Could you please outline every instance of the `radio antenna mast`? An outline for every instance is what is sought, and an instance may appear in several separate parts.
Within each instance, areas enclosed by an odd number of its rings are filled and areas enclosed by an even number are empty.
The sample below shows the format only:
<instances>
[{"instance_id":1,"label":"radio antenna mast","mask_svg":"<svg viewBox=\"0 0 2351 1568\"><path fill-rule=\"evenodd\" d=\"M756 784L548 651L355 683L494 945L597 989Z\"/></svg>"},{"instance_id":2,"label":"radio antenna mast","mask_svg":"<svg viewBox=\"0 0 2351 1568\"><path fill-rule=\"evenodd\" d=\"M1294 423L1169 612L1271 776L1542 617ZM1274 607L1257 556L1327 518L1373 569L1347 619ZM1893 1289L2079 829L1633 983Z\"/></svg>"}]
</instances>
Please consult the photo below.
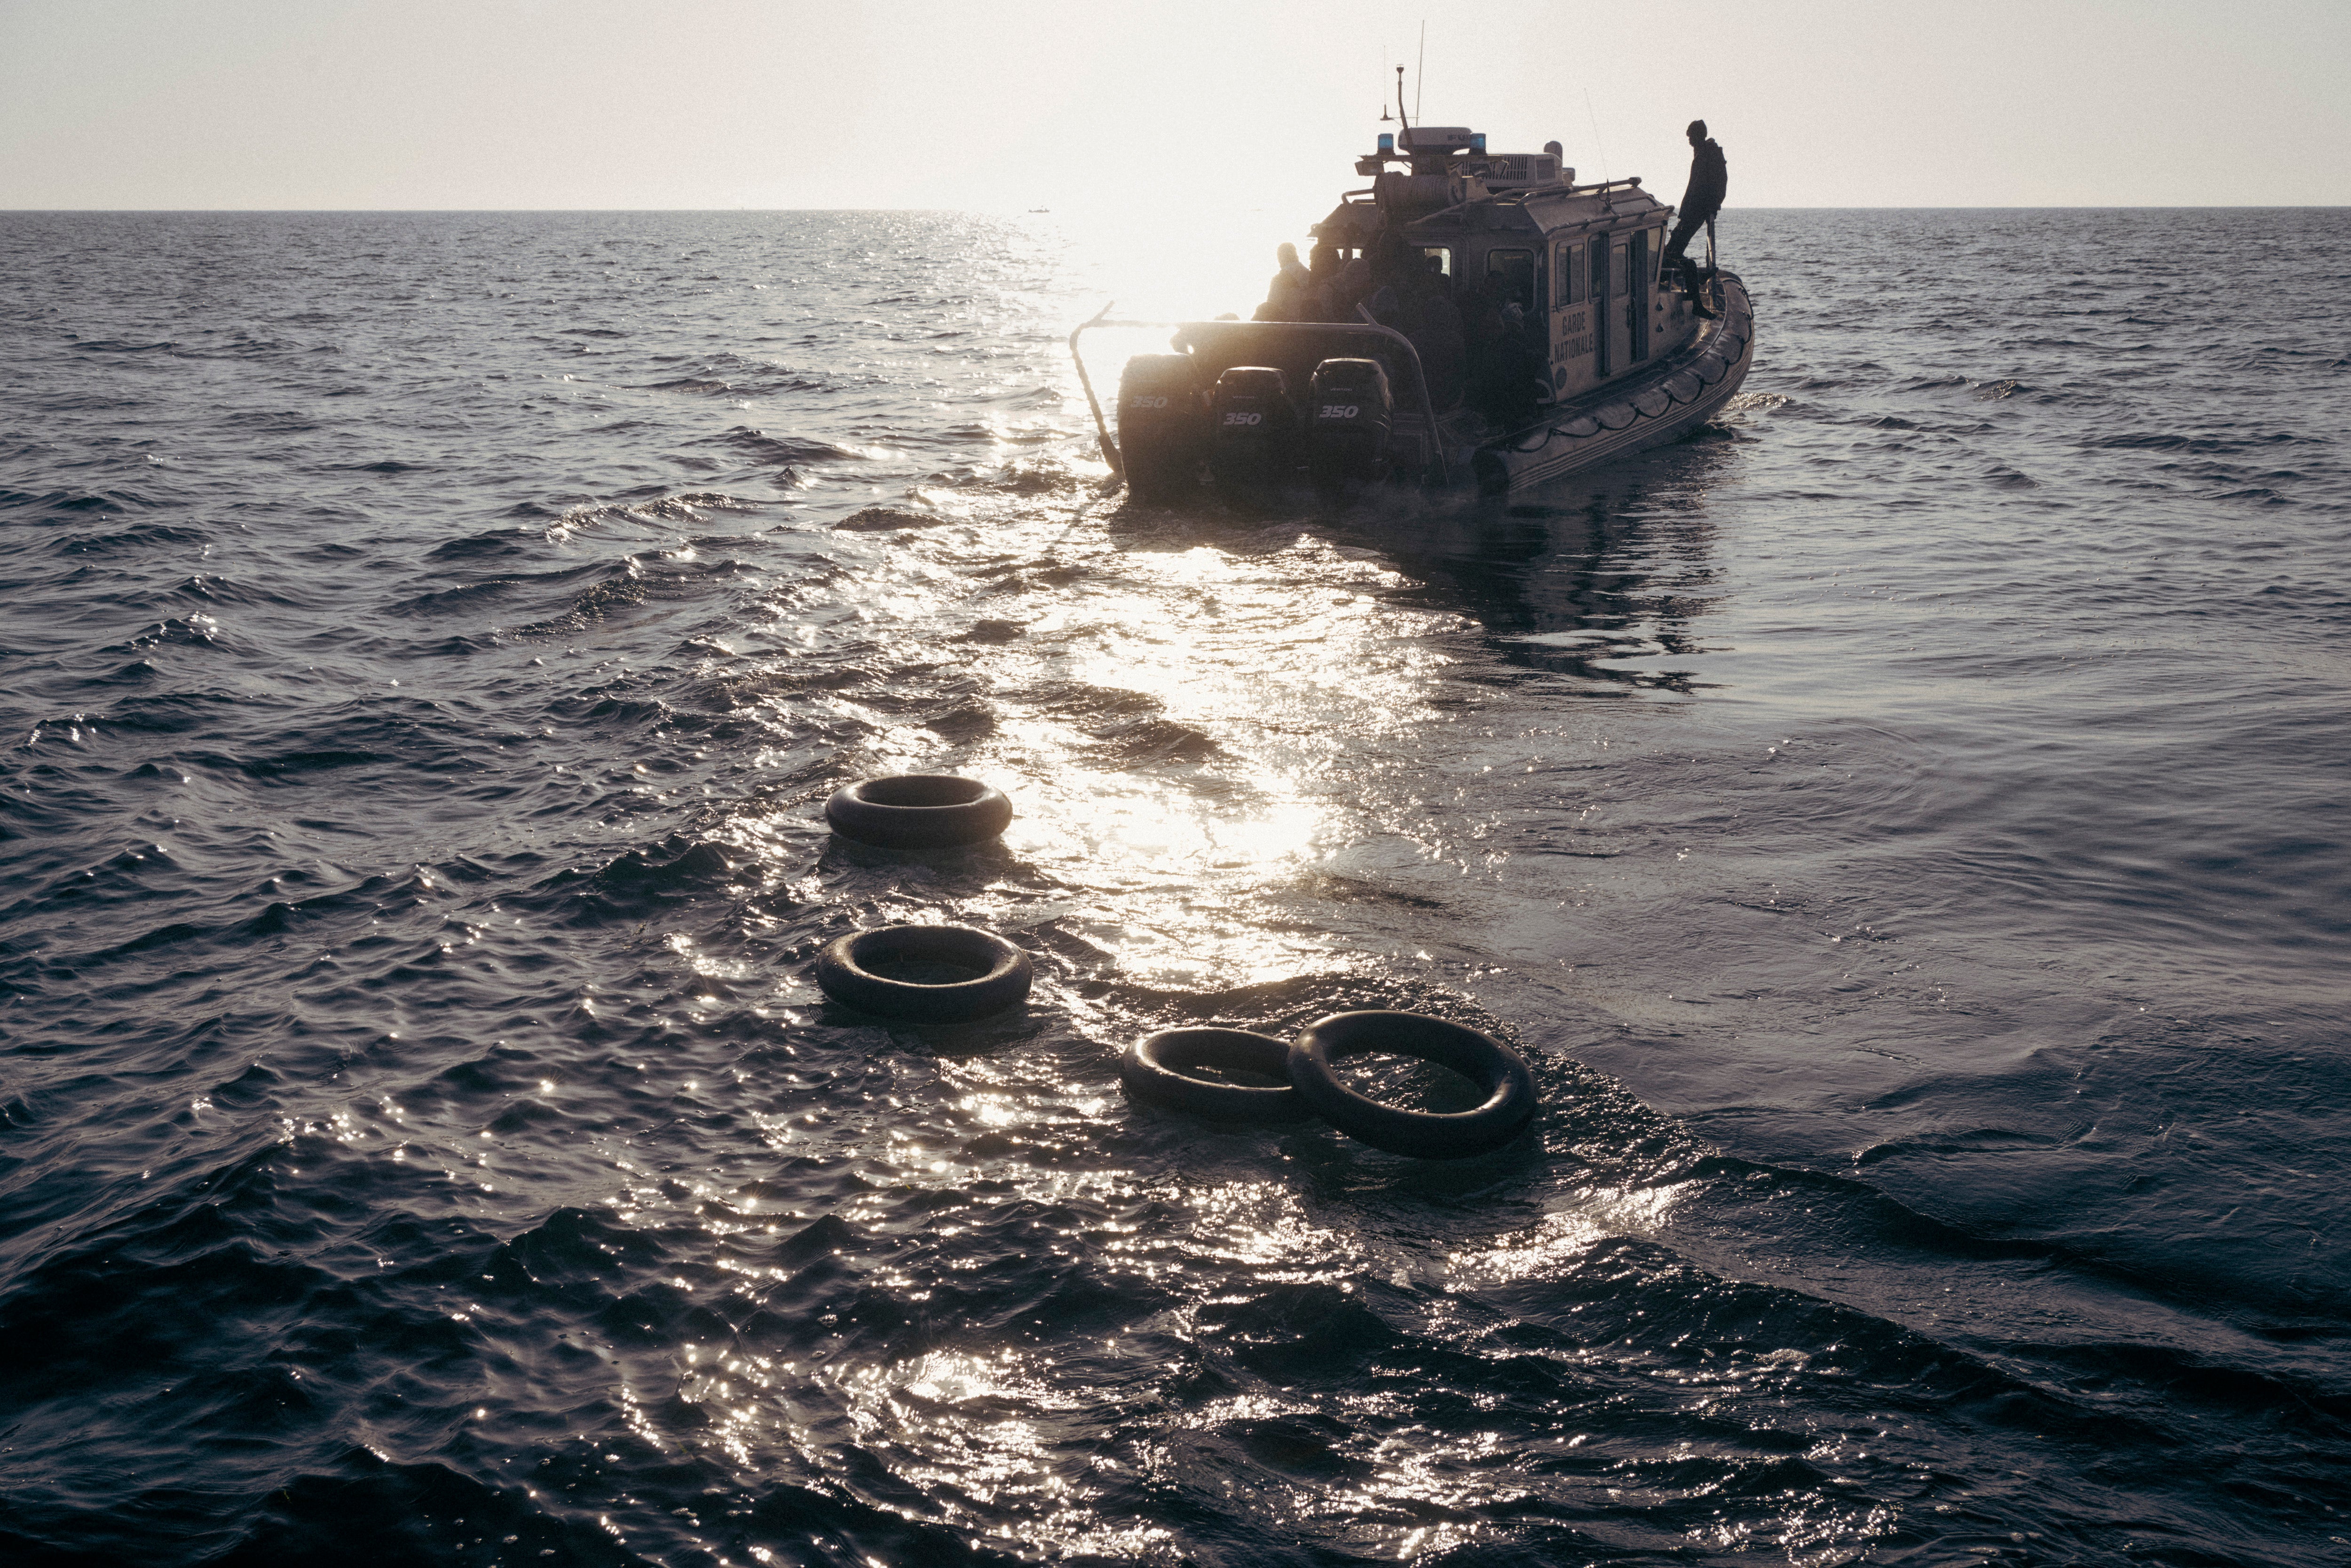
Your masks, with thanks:
<instances>
[{"instance_id":1,"label":"radio antenna mast","mask_svg":"<svg viewBox=\"0 0 2351 1568\"><path fill-rule=\"evenodd\" d=\"M1611 170L1604 150L1588 88L1584 91L1588 120L1592 127L1596 151L1600 152L1604 183L1612 183L1610 179Z\"/></svg>"},{"instance_id":2,"label":"radio antenna mast","mask_svg":"<svg viewBox=\"0 0 2351 1568\"><path fill-rule=\"evenodd\" d=\"M1421 97L1425 83L1426 23L1425 18L1420 26L1419 52L1415 72L1415 94L1414 115L1419 117L1421 110Z\"/></svg>"}]
</instances>

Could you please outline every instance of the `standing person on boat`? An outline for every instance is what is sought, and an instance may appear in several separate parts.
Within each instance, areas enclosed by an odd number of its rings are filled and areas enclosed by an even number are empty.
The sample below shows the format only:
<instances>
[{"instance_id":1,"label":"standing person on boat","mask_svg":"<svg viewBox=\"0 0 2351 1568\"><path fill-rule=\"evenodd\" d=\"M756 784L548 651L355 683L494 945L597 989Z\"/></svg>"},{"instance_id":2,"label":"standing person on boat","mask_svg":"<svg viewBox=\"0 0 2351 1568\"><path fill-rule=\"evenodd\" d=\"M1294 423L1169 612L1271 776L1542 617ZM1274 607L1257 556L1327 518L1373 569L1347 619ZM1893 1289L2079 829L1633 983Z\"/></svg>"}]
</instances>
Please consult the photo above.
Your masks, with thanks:
<instances>
[{"instance_id":1,"label":"standing person on boat","mask_svg":"<svg viewBox=\"0 0 2351 1568\"><path fill-rule=\"evenodd\" d=\"M1689 123L1686 135L1695 152L1688 182L1680 207L1678 220L1662 255L1663 267L1678 267L1687 290L1700 316L1713 315L1699 294L1698 267L1685 256L1686 247L1700 225L1709 226L1721 209L1727 192L1727 163L1721 147L1708 136L1706 122L1699 119Z\"/></svg>"},{"instance_id":2,"label":"standing person on boat","mask_svg":"<svg viewBox=\"0 0 2351 1568\"><path fill-rule=\"evenodd\" d=\"M1308 270L1300 260L1295 245L1284 241L1277 249L1279 269L1270 284L1267 299L1256 313L1255 319L1260 320L1290 321L1301 319L1299 306L1311 279Z\"/></svg>"},{"instance_id":3,"label":"standing person on boat","mask_svg":"<svg viewBox=\"0 0 2351 1568\"><path fill-rule=\"evenodd\" d=\"M1408 274L1403 310L1403 329L1420 358L1431 402L1439 413L1452 407L1463 394L1467 369L1467 345L1461 315L1447 294L1439 260L1431 256L1417 273Z\"/></svg>"},{"instance_id":4,"label":"standing person on boat","mask_svg":"<svg viewBox=\"0 0 2351 1568\"><path fill-rule=\"evenodd\" d=\"M1317 244L1310 254L1308 277L1299 292L1295 319L1311 322L1329 322L1343 319L1337 312L1336 289L1343 264L1336 247L1326 242Z\"/></svg>"},{"instance_id":5,"label":"standing person on boat","mask_svg":"<svg viewBox=\"0 0 2351 1568\"><path fill-rule=\"evenodd\" d=\"M1469 348L1468 400L1471 406L1505 428L1516 428L1534 415L1540 362L1521 330L1511 324L1509 301L1489 286L1474 293L1463 313Z\"/></svg>"},{"instance_id":6,"label":"standing person on boat","mask_svg":"<svg viewBox=\"0 0 2351 1568\"><path fill-rule=\"evenodd\" d=\"M1334 321L1352 322L1358 320L1357 308L1374 290L1372 269L1364 256L1359 255L1345 261L1333 286L1333 314L1328 319Z\"/></svg>"},{"instance_id":7,"label":"standing person on boat","mask_svg":"<svg viewBox=\"0 0 2351 1568\"><path fill-rule=\"evenodd\" d=\"M1400 328L1410 257L1400 237L1392 230L1383 229L1365 249L1370 273L1370 292L1361 304L1376 323L1393 329Z\"/></svg>"}]
</instances>

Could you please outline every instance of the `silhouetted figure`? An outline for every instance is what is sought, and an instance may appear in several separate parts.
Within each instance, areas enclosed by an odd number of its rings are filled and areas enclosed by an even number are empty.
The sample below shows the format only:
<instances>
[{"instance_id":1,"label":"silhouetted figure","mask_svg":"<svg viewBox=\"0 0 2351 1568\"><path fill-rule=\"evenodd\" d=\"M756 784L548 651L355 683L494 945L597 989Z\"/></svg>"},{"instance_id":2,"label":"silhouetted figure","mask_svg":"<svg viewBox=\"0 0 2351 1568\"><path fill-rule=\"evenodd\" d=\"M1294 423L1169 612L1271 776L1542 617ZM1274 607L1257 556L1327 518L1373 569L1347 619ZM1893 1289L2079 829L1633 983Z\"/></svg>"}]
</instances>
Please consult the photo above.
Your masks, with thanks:
<instances>
[{"instance_id":1,"label":"silhouetted figure","mask_svg":"<svg viewBox=\"0 0 2351 1568\"><path fill-rule=\"evenodd\" d=\"M1413 262L1416 261L1395 231L1384 228L1375 235L1364 252L1369 269L1370 288L1361 304L1377 324L1399 330L1403 329L1405 298L1412 285Z\"/></svg>"},{"instance_id":2,"label":"silhouetted figure","mask_svg":"<svg viewBox=\"0 0 2351 1568\"><path fill-rule=\"evenodd\" d=\"M1337 313L1337 287L1343 264L1336 246L1322 242L1314 246L1309 256L1309 277L1299 296L1296 319L1302 321L1329 322L1343 319Z\"/></svg>"},{"instance_id":3,"label":"silhouetted figure","mask_svg":"<svg viewBox=\"0 0 2351 1568\"><path fill-rule=\"evenodd\" d=\"M1346 261L1341 269L1333 287L1334 312L1329 319L1350 322L1359 320L1356 307L1373 292L1374 286L1370 263L1360 255Z\"/></svg>"},{"instance_id":4,"label":"silhouetted figure","mask_svg":"<svg viewBox=\"0 0 2351 1568\"><path fill-rule=\"evenodd\" d=\"M1298 313L1301 300L1310 284L1310 274L1300 259L1294 245L1284 241L1278 248L1279 269L1270 284L1266 300L1256 312L1255 319L1260 320L1292 321L1301 319Z\"/></svg>"},{"instance_id":5,"label":"silhouetted figure","mask_svg":"<svg viewBox=\"0 0 2351 1568\"><path fill-rule=\"evenodd\" d=\"M1431 256L1417 275L1409 274L1402 310L1402 329L1420 357L1431 402L1440 412L1457 403L1463 393L1467 369L1467 346L1461 316L1446 292L1446 281L1438 258Z\"/></svg>"},{"instance_id":6,"label":"silhouetted figure","mask_svg":"<svg viewBox=\"0 0 2351 1568\"><path fill-rule=\"evenodd\" d=\"M1516 427L1533 416L1540 364L1520 330L1512 327L1507 310L1508 303L1496 289L1486 287L1470 296L1462 311L1467 329L1468 367L1468 400L1472 407L1506 427Z\"/></svg>"},{"instance_id":7,"label":"silhouetted figure","mask_svg":"<svg viewBox=\"0 0 2351 1568\"><path fill-rule=\"evenodd\" d=\"M1678 267L1687 291L1702 317L1713 315L1700 294L1700 269L1684 255L1687 245L1700 225L1710 225L1720 210L1727 193L1727 163L1721 147L1708 136L1707 125L1701 119L1689 123L1686 133L1694 152L1691 172L1676 225L1662 256L1663 266Z\"/></svg>"}]
</instances>

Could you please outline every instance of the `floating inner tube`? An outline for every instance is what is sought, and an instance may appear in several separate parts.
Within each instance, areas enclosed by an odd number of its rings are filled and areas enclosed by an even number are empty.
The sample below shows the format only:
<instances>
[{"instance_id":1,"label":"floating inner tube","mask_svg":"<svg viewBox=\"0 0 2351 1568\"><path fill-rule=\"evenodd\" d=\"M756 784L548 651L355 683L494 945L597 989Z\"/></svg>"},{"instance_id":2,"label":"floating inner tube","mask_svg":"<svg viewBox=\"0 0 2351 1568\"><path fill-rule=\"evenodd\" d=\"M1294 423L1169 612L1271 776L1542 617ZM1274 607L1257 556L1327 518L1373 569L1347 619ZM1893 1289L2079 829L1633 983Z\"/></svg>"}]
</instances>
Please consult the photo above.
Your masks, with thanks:
<instances>
[{"instance_id":1,"label":"floating inner tube","mask_svg":"<svg viewBox=\"0 0 2351 1568\"><path fill-rule=\"evenodd\" d=\"M1357 1011L1324 1017L1300 1035L1289 1049L1289 1076L1309 1106L1344 1134L1389 1152L1425 1158L1458 1158L1486 1153L1510 1142L1530 1124L1539 1103L1531 1074L1520 1054L1479 1031L1426 1016L1394 1011ZM1471 1079L1488 1092L1484 1102L1470 1111L1449 1113L1429 1113L1386 1105L1358 1093L1337 1081L1331 1063L1347 1057L1375 1052L1410 1056L1443 1066Z\"/></svg>"},{"instance_id":2,"label":"floating inner tube","mask_svg":"<svg viewBox=\"0 0 2351 1568\"><path fill-rule=\"evenodd\" d=\"M892 925L854 933L830 943L818 956L815 979L827 997L844 1005L878 1015L924 1023L955 1023L984 1019L1019 1005L1029 992L1034 970L1029 955L996 934L960 925ZM968 977L928 983L890 977L873 971L874 965L933 965L972 973Z\"/></svg>"},{"instance_id":3,"label":"floating inner tube","mask_svg":"<svg viewBox=\"0 0 2351 1568\"><path fill-rule=\"evenodd\" d=\"M1259 1123L1290 1122L1311 1117L1313 1110L1287 1081L1289 1047L1275 1038L1245 1030L1219 1028L1186 1028L1155 1032L1135 1044L1121 1058L1120 1075L1128 1092L1139 1099L1215 1120ZM1203 1067L1258 1073L1278 1080L1275 1084L1263 1087L1214 1081L1192 1075L1192 1071Z\"/></svg>"},{"instance_id":4,"label":"floating inner tube","mask_svg":"<svg viewBox=\"0 0 2351 1568\"><path fill-rule=\"evenodd\" d=\"M949 775L907 775L864 780L841 788L826 801L825 815L833 831L842 837L878 847L912 850L946 849L980 842L1001 834L1013 818L1012 805L1001 792L980 781Z\"/></svg>"}]
</instances>

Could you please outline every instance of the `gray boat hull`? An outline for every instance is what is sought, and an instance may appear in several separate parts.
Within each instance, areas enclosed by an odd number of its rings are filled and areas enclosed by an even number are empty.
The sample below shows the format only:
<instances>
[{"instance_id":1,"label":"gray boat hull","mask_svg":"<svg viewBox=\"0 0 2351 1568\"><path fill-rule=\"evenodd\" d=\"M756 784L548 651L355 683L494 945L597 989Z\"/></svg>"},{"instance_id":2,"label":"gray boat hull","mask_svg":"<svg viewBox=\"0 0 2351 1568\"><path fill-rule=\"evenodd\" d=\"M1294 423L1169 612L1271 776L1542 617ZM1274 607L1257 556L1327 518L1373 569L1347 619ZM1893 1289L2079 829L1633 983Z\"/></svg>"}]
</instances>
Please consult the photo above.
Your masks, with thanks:
<instances>
[{"instance_id":1,"label":"gray boat hull","mask_svg":"<svg viewBox=\"0 0 2351 1568\"><path fill-rule=\"evenodd\" d=\"M1719 313L1685 346L1639 372L1545 411L1541 419L1505 437L1486 442L1451 457L1450 467L1466 466L1485 494L1503 494L1553 481L1590 467L1680 439L1708 422L1736 396L1752 362L1755 336L1751 304L1740 280L1734 274L1721 273Z\"/></svg>"},{"instance_id":2,"label":"gray boat hull","mask_svg":"<svg viewBox=\"0 0 2351 1568\"><path fill-rule=\"evenodd\" d=\"M1092 328L1176 327L1170 347L1191 362L1190 384L1199 396L1228 368L1258 365L1280 371L1289 387L1304 388L1317 365L1334 357L1365 357L1380 362L1399 393L1384 463L1391 477L1413 484L1472 483L1489 495L1514 492L1684 437L1714 417L1736 395L1751 363L1755 334L1750 301L1736 274L1717 273L1719 314L1681 346L1631 372L1543 410L1541 418L1502 436L1474 413L1435 413L1417 351L1402 333L1370 321L1334 323L1220 320L1181 323L1110 320L1106 310L1071 333L1070 341L1079 375L1094 414L1103 456L1123 478L1127 463L1102 414L1079 343ZM1121 436L1128 434L1122 408ZM1192 477L1205 480L1205 465Z\"/></svg>"}]
</instances>

